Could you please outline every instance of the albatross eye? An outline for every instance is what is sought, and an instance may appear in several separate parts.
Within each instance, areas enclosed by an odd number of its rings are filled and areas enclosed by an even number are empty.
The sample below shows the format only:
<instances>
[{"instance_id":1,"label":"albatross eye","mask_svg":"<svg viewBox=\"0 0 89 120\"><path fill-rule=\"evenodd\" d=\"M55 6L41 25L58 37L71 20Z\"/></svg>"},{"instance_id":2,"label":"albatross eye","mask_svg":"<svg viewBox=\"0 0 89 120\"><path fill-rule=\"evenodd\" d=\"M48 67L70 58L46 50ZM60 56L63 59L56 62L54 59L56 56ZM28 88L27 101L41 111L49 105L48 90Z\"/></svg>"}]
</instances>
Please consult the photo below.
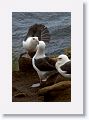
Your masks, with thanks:
<instances>
[{"instance_id":1,"label":"albatross eye","mask_svg":"<svg viewBox=\"0 0 89 120\"><path fill-rule=\"evenodd\" d=\"M58 58L60 60L63 58Z\"/></svg>"},{"instance_id":2,"label":"albatross eye","mask_svg":"<svg viewBox=\"0 0 89 120\"><path fill-rule=\"evenodd\" d=\"M35 38L32 39L35 40Z\"/></svg>"}]
</instances>

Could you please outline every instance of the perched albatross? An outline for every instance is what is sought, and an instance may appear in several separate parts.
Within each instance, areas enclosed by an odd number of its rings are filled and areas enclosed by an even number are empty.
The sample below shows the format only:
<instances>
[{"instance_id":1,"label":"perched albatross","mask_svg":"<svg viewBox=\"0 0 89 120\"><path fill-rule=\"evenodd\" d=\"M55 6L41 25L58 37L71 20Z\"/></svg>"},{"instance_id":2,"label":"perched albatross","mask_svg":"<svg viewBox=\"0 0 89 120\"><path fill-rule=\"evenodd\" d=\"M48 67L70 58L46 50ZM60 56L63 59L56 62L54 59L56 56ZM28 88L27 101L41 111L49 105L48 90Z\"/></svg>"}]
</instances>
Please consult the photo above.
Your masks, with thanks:
<instances>
[{"instance_id":1,"label":"perched albatross","mask_svg":"<svg viewBox=\"0 0 89 120\"><path fill-rule=\"evenodd\" d=\"M26 49L27 52L32 58L34 54L35 54L37 45L39 42L38 37L28 37L26 41L23 41L23 45L24 49Z\"/></svg>"},{"instance_id":2,"label":"perched albatross","mask_svg":"<svg viewBox=\"0 0 89 120\"><path fill-rule=\"evenodd\" d=\"M42 24L35 24L33 25L29 28L29 29L27 34L23 42L23 47L27 50L29 55L30 55L31 59L33 57L36 51L37 41L38 38L40 42L40 39L42 41L49 42L50 40L50 35L47 27Z\"/></svg>"},{"instance_id":3,"label":"perched albatross","mask_svg":"<svg viewBox=\"0 0 89 120\"><path fill-rule=\"evenodd\" d=\"M37 72L40 79L40 83L34 84L30 87L36 87L40 86L41 81L46 81L49 77L57 72L56 68L55 67L55 62L56 64L55 60L51 59L53 58L46 57L45 52L45 48L46 44L42 41L39 41L39 46L38 44L36 53L32 59L32 63L33 67Z\"/></svg>"},{"instance_id":4,"label":"perched albatross","mask_svg":"<svg viewBox=\"0 0 89 120\"><path fill-rule=\"evenodd\" d=\"M71 62L67 56L63 54L61 55L59 55L57 59L57 61L55 65L56 68L61 75L67 78L71 78Z\"/></svg>"}]
</instances>

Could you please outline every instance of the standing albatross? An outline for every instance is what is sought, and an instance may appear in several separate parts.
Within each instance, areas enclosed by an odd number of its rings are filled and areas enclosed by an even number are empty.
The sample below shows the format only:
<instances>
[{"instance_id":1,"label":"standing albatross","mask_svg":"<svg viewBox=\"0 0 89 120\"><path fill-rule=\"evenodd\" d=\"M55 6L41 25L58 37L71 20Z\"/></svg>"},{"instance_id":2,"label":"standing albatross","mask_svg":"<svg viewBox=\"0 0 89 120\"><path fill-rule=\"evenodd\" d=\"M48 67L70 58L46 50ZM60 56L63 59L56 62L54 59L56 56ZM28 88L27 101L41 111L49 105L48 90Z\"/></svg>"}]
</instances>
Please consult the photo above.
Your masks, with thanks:
<instances>
[{"instance_id":1,"label":"standing albatross","mask_svg":"<svg viewBox=\"0 0 89 120\"><path fill-rule=\"evenodd\" d=\"M63 54L61 55L59 55L57 59L57 61L55 65L56 68L61 75L67 78L71 79L71 62L67 56Z\"/></svg>"},{"instance_id":2,"label":"standing albatross","mask_svg":"<svg viewBox=\"0 0 89 120\"><path fill-rule=\"evenodd\" d=\"M49 77L57 72L57 71L55 67L55 62L56 64L55 60L49 57L46 57L45 52L45 48L46 44L42 41L39 41L39 46L38 44L36 53L32 59L32 63L33 67L37 72L40 79L40 83L34 84L30 87L39 87L41 83L41 81L46 81Z\"/></svg>"}]
</instances>

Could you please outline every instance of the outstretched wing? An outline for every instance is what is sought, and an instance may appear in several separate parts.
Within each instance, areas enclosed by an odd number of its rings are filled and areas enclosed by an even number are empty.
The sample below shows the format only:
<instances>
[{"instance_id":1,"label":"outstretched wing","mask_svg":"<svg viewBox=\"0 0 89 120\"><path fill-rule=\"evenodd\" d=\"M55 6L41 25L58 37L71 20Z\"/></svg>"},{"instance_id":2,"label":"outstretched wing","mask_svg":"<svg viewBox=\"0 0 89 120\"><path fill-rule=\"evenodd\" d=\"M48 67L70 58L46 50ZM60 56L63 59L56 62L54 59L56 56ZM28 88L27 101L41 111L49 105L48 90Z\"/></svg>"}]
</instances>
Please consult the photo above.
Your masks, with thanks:
<instances>
[{"instance_id":1,"label":"outstretched wing","mask_svg":"<svg viewBox=\"0 0 89 120\"><path fill-rule=\"evenodd\" d=\"M24 41L27 41L25 40L29 37L38 37L38 39L42 41L49 42L50 38L50 35L47 27L46 27L42 24L36 24L32 25L29 29Z\"/></svg>"},{"instance_id":2,"label":"outstretched wing","mask_svg":"<svg viewBox=\"0 0 89 120\"><path fill-rule=\"evenodd\" d=\"M50 39L50 35L47 27L45 27L41 29L41 40L47 42L49 42Z\"/></svg>"}]
</instances>

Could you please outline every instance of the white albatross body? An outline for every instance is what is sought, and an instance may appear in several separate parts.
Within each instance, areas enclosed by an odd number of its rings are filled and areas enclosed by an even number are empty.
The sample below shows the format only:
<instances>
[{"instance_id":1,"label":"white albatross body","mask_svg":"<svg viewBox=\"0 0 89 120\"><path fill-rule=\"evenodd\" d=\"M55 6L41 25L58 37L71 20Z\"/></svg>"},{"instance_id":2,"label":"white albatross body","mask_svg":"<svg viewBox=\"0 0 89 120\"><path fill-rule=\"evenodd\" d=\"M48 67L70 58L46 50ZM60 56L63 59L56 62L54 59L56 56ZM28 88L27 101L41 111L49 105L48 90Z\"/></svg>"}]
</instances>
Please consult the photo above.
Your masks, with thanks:
<instances>
[{"instance_id":1,"label":"white albatross body","mask_svg":"<svg viewBox=\"0 0 89 120\"><path fill-rule=\"evenodd\" d=\"M61 75L67 78L71 78L71 61L70 60L66 55L62 54L63 55L59 55L57 59L57 61L55 65L56 68Z\"/></svg>"}]
</instances>

